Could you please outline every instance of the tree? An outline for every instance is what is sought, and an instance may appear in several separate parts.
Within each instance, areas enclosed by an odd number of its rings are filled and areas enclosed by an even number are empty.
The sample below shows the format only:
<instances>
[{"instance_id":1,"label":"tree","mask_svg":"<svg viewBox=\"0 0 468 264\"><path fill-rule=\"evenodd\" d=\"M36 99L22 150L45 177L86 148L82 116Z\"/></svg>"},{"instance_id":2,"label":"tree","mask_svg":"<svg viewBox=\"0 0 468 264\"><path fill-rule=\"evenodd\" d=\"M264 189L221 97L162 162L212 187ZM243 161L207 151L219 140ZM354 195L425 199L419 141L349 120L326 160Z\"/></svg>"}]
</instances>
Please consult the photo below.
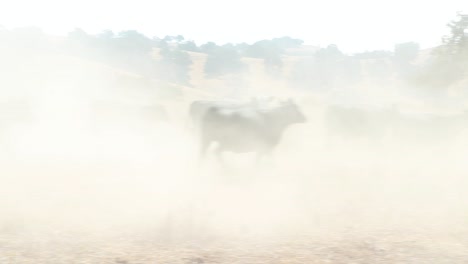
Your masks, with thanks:
<instances>
[{"instance_id":1,"label":"tree","mask_svg":"<svg viewBox=\"0 0 468 264\"><path fill-rule=\"evenodd\" d=\"M155 36L152 40L153 44L155 47L163 49L164 48L169 48L169 44L167 40L158 38L156 37Z\"/></svg>"},{"instance_id":2,"label":"tree","mask_svg":"<svg viewBox=\"0 0 468 264\"><path fill-rule=\"evenodd\" d=\"M456 20L452 21L446 25L450 28L450 33L442 38L442 44L432 52L433 58L420 68L418 73L409 80L411 82L416 85L420 85L426 88L428 87L435 88L444 88L463 78L468 71L468 15L458 13Z\"/></svg>"},{"instance_id":3,"label":"tree","mask_svg":"<svg viewBox=\"0 0 468 264\"><path fill-rule=\"evenodd\" d=\"M173 36L168 35L164 37L163 40L167 42L173 42L180 43L186 39L181 35Z\"/></svg>"},{"instance_id":4,"label":"tree","mask_svg":"<svg viewBox=\"0 0 468 264\"><path fill-rule=\"evenodd\" d=\"M453 78L458 79L464 75L468 70L468 15L457 13L458 20L452 21L447 25L450 29L450 35L443 37L443 45L438 51L440 56L443 61L447 62L447 60L452 62L455 73Z\"/></svg>"},{"instance_id":5,"label":"tree","mask_svg":"<svg viewBox=\"0 0 468 264\"><path fill-rule=\"evenodd\" d=\"M103 31L95 37L97 37L99 39L109 40L115 38L115 33L111 30L105 30Z\"/></svg>"},{"instance_id":6,"label":"tree","mask_svg":"<svg viewBox=\"0 0 468 264\"><path fill-rule=\"evenodd\" d=\"M135 30L128 30L126 31L122 31L117 34L116 39L115 45L123 52L135 54L148 54L152 50L153 46L152 40Z\"/></svg>"},{"instance_id":7,"label":"tree","mask_svg":"<svg viewBox=\"0 0 468 264\"><path fill-rule=\"evenodd\" d=\"M359 81L361 77L359 61L342 53L336 45L330 45L325 48L320 49L311 57L307 57L300 60L293 66L292 75L292 82L299 87L303 87L307 89L322 90L327 90L339 86L347 85Z\"/></svg>"},{"instance_id":8,"label":"tree","mask_svg":"<svg viewBox=\"0 0 468 264\"><path fill-rule=\"evenodd\" d=\"M185 40L185 39L182 35L178 35L174 37L174 40L178 43L179 43Z\"/></svg>"},{"instance_id":9,"label":"tree","mask_svg":"<svg viewBox=\"0 0 468 264\"><path fill-rule=\"evenodd\" d=\"M285 37L277 38L272 39L273 42L277 44L280 48L285 49L298 47L302 45L303 44L303 40L298 39L294 39L290 37L286 36Z\"/></svg>"},{"instance_id":10,"label":"tree","mask_svg":"<svg viewBox=\"0 0 468 264\"><path fill-rule=\"evenodd\" d=\"M219 77L226 74L231 73L238 73L245 69L245 64L241 62L241 56L233 44L227 44L222 46L218 46L213 43L208 43L200 47L204 50L208 52L208 56L205 65L204 70L207 78L212 78Z\"/></svg>"},{"instance_id":11,"label":"tree","mask_svg":"<svg viewBox=\"0 0 468 264\"><path fill-rule=\"evenodd\" d=\"M200 46L201 53L202 52L208 54L213 54L216 50L220 48L216 43L212 42L208 42Z\"/></svg>"},{"instance_id":12,"label":"tree","mask_svg":"<svg viewBox=\"0 0 468 264\"><path fill-rule=\"evenodd\" d=\"M277 56L282 53L282 50L277 44L270 40L264 40L256 42L250 46L244 51L244 55L248 57L265 59L273 56Z\"/></svg>"},{"instance_id":13,"label":"tree","mask_svg":"<svg viewBox=\"0 0 468 264\"><path fill-rule=\"evenodd\" d=\"M289 37L283 37L281 38L276 38L269 40L262 40L255 43L249 46L243 46L243 54L248 57L257 58L263 59L266 72L273 76L277 76L280 72L283 65L282 61L281 56L285 53L286 49L300 46L304 41L297 39L293 39Z\"/></svg>"},{"instance_id":14,"label":"tree","mask_svg":"<svg viewBox=\"0 0 468 264\"><path fill-rule=\"evenodd\" d=\"M188 53L178 48L173 48L168 47L164 48L161 48L160 53L162 60L162 77L169 81L186 85L190 85L190 78L189 74L190 70L190 67L193 63Z\"/></svg>"},{"instance_id":15,"label":"tree","mask_svg":"<svg viewBox=\"0 0 468 264\"><path fill-rule=\"evenodd\" d=\"M168 35L163 38L163 40L167 42L169 42L173 40L173 37Z\"/></svg>"},{"instance_id":16,"label":"tree","mask_svg":"<svg viewBox=\"0 0 468 264\"><path fill-rule=\"evenodd\" d=\"M468 50L468 15L459 13L457 14L458 20L452 21L447 25L450 29L450 35L443 37L444 49L445 52L453 56L460 56L464 58L467 56Z\"/></svg>"},{"instance_id":17,"label":"tree","mask_svg":"<svg viewBox=\"0 0 468 264\"><path fill-rule=\"evenodd\" d=\"M196 44L194 41L186 41L181 43L177 46L182 50L194 52L199 52L200 50L200 49Z\"/></svg>"},{"instance_id":18,"label":"tree","mask_svg":"<svg viewBox=\"0 0 468 264\"><path fill-rule=\"evenodd\" d=\"M91 35L88 34L83 30L79 28L75 28L74 30L68 33L66 41L65 48L70 52L76 55L80 56L89 57L90 54L89 54L95 43L95 38Z\"/></svg>"}]
</instances>

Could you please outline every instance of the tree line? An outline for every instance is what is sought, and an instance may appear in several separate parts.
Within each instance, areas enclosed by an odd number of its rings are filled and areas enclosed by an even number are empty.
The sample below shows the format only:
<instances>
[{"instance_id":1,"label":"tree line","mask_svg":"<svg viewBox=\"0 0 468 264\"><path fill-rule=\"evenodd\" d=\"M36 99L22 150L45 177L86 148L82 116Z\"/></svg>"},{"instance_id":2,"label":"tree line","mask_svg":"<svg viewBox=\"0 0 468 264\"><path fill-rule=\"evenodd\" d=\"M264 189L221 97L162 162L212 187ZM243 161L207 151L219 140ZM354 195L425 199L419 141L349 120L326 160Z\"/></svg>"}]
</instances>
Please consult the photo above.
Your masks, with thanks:
<instances>
[{"instance_id":1,"label":"tree line","mask_svg":"<svg viewBox=\"0 0 468 264\"><path fill-rule=\"evenodd\" d=\"M13 47L26 56L38 51L54 52L58 51L77 56L105 62L146 76L184 85L190 85L190 77L189 73L193 63L189 52L205 53L207 57L203 70L206 78L217 78L230 74L238 74L248 71L248 65L242 61L242 57L262 59L266 73L278 77L284 70L284 57L289 49L299 48L303 46L303 41L288 36L258 41L252 44L242 43L231 43L219 45L211 41L198 46L193 40L187 40L181 35L150 38L135 30L116 32L109 30L96 34L89 34L81 29L72 30L60 44L51 45L46 36L39 28L23 28L10 30L0 27L0 49L5 51L7 47ZM319 48L309 54L299 55L287 77L294 87L305 89L328 89L340 86L358 83L364 79L385 82L396 76L412 85L428 87L445 87L465 77L468 71L468 15L458 14L456 19L448 24L450 33L442 38L442 44L434 49L429 60L423 64L416 64L415 60L420 53L419 43L413 42L395 44L393 51L383 50L366 51L354 54L345 54L335 45Z\"/></svg>"}]
</instances>

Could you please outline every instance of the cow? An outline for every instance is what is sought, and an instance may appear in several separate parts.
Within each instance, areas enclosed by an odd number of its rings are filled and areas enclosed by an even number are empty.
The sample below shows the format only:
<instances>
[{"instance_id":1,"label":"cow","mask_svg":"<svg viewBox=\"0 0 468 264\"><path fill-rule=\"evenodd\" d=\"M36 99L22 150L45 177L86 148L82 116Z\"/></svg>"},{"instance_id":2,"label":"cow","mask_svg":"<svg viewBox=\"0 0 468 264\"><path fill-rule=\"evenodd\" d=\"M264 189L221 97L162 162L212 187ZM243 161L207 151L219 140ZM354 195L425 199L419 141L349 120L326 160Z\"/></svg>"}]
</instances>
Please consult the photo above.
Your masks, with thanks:
<instances>
[{"instance_id":1,"label":"cow","mask_svg":"<svg viewBox=\"0 0 468 264\"><path fill-rule=\"evenodd\" d=\"M399 115L398 109L394 106L388 108L374 109L370 109L362 107L345 106L337 105L331 105L326 108L324 119L327 139L327 144L338 143L337 140L341 143L360 142L366 144L370 144L374 146L379 145L387 138L391 135L394 122Z\"/></svg>"},{"instance_id":2,"label":"cow","mask_svg":"<svg viewBox=\"0 0 468 264\"><path fill-rule=\"evenodd\" d=\"M220 162L222 162L222 152L244 153L255 152L257 156L257 161L264 156L270 154L279 143L285 130L290 126L294 124L306 122L306 118L297 105L291 100L287 100L271 106L265 107L260 107L257 105L211 105L206 111L201 120L200 127L200 157L202 160L212 143L217 143L216 154Z\"/></svg>"},{"instance_id":3,"label":"cow","mask_svg":"<svg viewBox=\"0 0 468 264\"><path fill-rule=\"evenodd\" d=\"M190 119L192 125L195 129L199 129L199 127L203 117L206 113L209 108L214 107L218 107L236 109L248 107L260 107L262 108L267 107L274 103L276 99L273 97L269 97L265 98L251 98L250 101L245 101L223 100L197 100L192 102L189 109Z\"/></svg>"},{"instance_id":4,"label":"cow","mask_svg":"<svg viewBox=\"0 0 468 264\"><path fill-rule=\"evenodd\" d=\"M358 107L331 105L327 109L325 116L325 126L328 143L334 143L341 146L348 146L354 147L354 144L348 145L348 143L360 143L375 148L399 146L404 147L427 147L433 145L446 146L450 143L452 144L458 140L464 140L465 127L468 122L468 112L455 113L451 114L429 113L410 113L400 110L395 106L373 109Z\"/></svg>"},{"instance_id":5,"label":"cow","mask_svg":"<svg viewBox=\"0 0 468 264\"><path fill-rule=\"evenodd\" d=\"M401 116L394 125L394 135L395 139L404 144L410 144L420 146L428 146L432 145L447 146L451 144L457 144L457 140L464 140L466 124L468 123L468 112L465 111L460 113L446 114L425 113L407 114Z\"/></svg>"},{"instance_id":6,"label":"cow","mask_svg":"<svg viewBox=\"0 0 468 264\"><path fill-rule=\"evenodd\" d=\"M250 102L229 101L225 100L221 101L205 100L195 100L190 105L189 112L191 124L195 129L198 129L201 121L203 117L206 113L209 108L212 107L236 108L238 108L246 106L250 106Z\"/></svg>"}]
</instances>

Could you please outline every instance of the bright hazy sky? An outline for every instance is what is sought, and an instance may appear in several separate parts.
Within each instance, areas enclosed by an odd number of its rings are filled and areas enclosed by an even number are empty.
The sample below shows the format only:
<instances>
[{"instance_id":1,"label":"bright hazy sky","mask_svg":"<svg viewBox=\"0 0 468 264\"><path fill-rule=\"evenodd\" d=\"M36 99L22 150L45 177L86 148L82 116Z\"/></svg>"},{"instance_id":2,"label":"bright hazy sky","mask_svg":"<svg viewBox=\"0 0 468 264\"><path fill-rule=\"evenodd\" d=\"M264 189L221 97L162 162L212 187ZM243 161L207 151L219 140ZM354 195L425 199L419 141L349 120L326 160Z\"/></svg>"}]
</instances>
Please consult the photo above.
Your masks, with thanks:
<instances>
[{"instance_id":1,"label":"bright hazy sky","mask_svg":"<svg viewBox=\"0 0 468 264\"><path fill-rule=\"evenodd\" d=\"M136 0L129 1L89 0L74 1L58 0L1 0L0 5L0 24L9 29L24 26L38 26L48 33L63 35L77 27L94 34L109 28L116 32L123 30L135 29L150 37L181 34L187 39L195 40L199 45L209 40L222 44L228 42L246 42L251 43L258 40L286 36L303 39L306 44L321 46L336 44L344 52L354 52L378 49L393 49L394 44L409 41L416 41L424 48L431 47L440 43L440 38L448 32L446 24L456 17L457 10L468 14L468 0L394 0L390 1L364 0L329 0L317 1L295 0L272 0L268 1L242 0L233 1L211 0L170 0L166 1Z\"/></svg>"}]
</instances>

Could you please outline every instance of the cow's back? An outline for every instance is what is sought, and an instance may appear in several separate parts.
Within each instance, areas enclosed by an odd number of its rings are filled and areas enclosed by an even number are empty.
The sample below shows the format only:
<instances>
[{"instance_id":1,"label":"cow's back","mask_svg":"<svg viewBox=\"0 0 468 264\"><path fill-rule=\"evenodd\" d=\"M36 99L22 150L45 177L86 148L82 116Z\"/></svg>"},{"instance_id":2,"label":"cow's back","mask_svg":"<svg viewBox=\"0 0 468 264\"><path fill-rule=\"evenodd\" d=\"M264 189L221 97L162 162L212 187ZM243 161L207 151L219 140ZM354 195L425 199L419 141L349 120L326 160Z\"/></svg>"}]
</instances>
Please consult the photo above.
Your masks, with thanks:
<instances>
[{"instance_id":1,"label":"cow's back","mask_svg":"<svg viewBox=\"0 0 468 264\"><path fill-rule=\"evenodd\" d=\"M267 134L268 126L263 115L253 107L226 108L219 106L210 106L201 121L201 133L205 141L210 142L218 142L221 149L237 152L243 152L256 151L260 149L264 150L268 148L272 147L268 139Z\"/></svg>"},{"instance_id":2,"label":"cow's back","mask_svg":"<svg viewBox=\"0 0 468 264\"><path fill-rule=\"evenodd\" d=\"M273 106L267 107L256 104L250 104L235 107L215 105L209 107L203 117L201 123L201 131L203 144L208 144L211 142L218 142L221 149L236 152L245 152L252 151L261 152L270 151L278 144L285 129L291 124L305 122L305 118L294 103L288 102Z\"/></svg>"}]
</instances>

